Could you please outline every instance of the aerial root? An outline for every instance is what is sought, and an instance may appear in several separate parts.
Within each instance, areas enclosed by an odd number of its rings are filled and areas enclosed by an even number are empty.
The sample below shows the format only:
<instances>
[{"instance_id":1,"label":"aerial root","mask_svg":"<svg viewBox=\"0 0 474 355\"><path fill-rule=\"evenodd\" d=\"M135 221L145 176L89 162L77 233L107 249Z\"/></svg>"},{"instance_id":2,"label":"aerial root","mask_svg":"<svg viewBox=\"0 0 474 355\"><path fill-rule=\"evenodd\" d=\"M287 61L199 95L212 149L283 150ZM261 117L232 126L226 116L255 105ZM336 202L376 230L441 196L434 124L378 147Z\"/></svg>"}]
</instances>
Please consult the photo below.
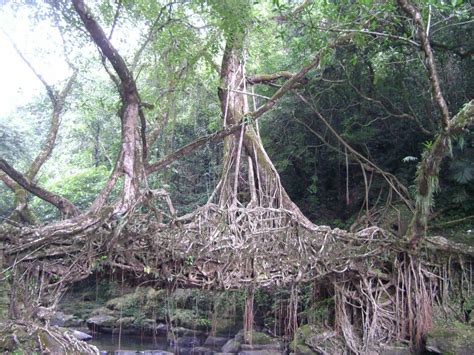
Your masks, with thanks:
<instances>
[{"instance_id":1,"label":"aerial root","mask_svg":"<svg viewBox=\"0 0 474 355\"><path fill-rule=\"evenodd\" d=\"M434 305L446 303L453 291L447 282L453 282L454 276L442 274L446 268L439 266L452 264L453 249L438 241L442 251L436 253L420 250L416 257L408 252L398 238L377 227L366 228L356 234L324 226L309 225L300 219L298 214L281 208L249 207L220 208L217 204L209 203L190 214L180 217L171 216L163 222L154 210L138 207L123 219L102 226L91 233L78 235L62 243L57 236L51 239L51 243L18 256L15 265L17 277L29 274L40 281L33 293L43 305L46 299L39 294L51 293L60 294L67 283L86 277L96 268L121 269L142 280L148 280L157 284L171 284L175 287L195 287L213 289L248 289L291 285L295 291L298 284L310 281L330 285L330 293L334 300L334 331L327 340L336 343L335 333L343 338L346 346L356 353L364 353L377 345L400 340L408 340L420 345L422 336L431 325ZM456 265L464 270L460 288L464 294L471 293L472 268L462 268L465 262L461 260ZM293 321L287 333L294 333L297 323L297 292L292 292L292 299L288 309Z\"/></svg>"}]
</instances>

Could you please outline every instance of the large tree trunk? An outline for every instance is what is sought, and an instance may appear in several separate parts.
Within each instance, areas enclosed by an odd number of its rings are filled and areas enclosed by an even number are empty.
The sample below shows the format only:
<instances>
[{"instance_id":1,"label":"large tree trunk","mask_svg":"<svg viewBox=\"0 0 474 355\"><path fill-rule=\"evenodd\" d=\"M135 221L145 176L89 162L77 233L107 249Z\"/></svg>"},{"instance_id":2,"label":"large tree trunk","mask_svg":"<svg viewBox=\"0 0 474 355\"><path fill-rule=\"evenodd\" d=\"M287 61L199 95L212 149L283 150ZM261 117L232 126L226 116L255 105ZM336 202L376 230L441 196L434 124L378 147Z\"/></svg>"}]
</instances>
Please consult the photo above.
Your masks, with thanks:
<instances>
[{"instance_id":1,"label":"large tree trunk","mask_svg":"<svg viewBox=\"0 0 474 355\"><path fill-rule=\"evenodd\" d=\"M312 224L301 212L297 206L292 202L281 183L279 175L264 148L260 137L251 125L246 123L246 115L250 115L246 92L247 92L246 82L245 65L243 61L243 38L239 35L227 41L221 68L221 82L219 90L219 96L225 128L245 122L242 129L226 137L224 141L224 160L222 176L219 186L220 191L219 202L220 207L231 207L239 204L244 205L283 209L291 211L297 215L302 223L311 226Z\"/></svg>"}]
</instances>

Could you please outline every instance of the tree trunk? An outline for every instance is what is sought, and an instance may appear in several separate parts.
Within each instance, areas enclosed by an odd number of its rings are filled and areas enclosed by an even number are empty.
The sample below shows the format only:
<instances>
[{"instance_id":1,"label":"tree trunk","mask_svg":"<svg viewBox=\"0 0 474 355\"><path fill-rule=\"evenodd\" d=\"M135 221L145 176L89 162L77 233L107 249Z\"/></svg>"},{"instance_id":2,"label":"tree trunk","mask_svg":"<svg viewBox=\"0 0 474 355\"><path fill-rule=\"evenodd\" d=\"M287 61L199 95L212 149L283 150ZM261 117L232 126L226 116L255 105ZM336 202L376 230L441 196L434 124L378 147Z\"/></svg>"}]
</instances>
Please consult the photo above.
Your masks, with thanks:
<instances>
[{"instance_id":1,"label":"tree trunk","mask_svg":"<svg viewBox=\"0 0 474 355\"><path fill-rule=\"evenodd\" d=\"M292 201L281 184L280 177L266 151L259 136L250 124L245 124L242 129L226 137L224 141L224 157L223 170L220 185L219 205L224 208L240 204L245 206L251 202L261 207L284 209L291 211L299 217L300 221L309 226L312 224ZM233 126L245 121L246 117L250 113L246 94L247 90L246 83L245 66L243 62L243 37L238 35L228 40L224 54L221 69L221 82L219 90L219 97L225 127ZM246 179L241 172L246 161L251 162L251 167L247 166L249 173ZM293 80L300 81L299 77Z\"/></svg>"}]
</instances>

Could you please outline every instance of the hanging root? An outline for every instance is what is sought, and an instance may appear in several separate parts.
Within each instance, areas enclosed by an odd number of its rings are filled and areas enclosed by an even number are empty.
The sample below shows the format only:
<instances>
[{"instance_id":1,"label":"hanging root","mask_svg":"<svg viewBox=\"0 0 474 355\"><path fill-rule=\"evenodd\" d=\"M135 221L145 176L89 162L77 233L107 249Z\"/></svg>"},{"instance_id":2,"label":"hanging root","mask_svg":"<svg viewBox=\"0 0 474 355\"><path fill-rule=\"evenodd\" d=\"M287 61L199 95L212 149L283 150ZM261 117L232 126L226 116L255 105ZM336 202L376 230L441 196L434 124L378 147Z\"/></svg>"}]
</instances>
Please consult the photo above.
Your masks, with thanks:
<instances>
[{"instance_id":1,"label":"hanging root","mask_svg":"<svg viewBox=\"0 0 474 355\"><path fill-rule=\"evenodd\" d=\"M223 208L211 202L184 217L176 217L171 206L168 218L149 202L137 206L122 219L103 223L90 232L83 230L80 234L63 236L56 234L38 244L31 240L32 249L23 249L16 259L14 270L19 281L27 275L38 281L35 287L38 304L54 306L56 298L38 295L60 293L63 285L88 276L95 267L107 267L123 270L133 277L178 287L193 287L219 289L255 288L294 285L287 311L288 319L286 334L292 336L297 326L297 285L306 282L321 282L332 286L335 304L335 330L344 340L347 347L356 353L363 353L379 345L399 340L408 340L419 346L423 335L431 325L434 308L449 308L454 290L461 290L460 298L468 299L472 292L470 268L456 258L457 268L463 268L463 275L455 285L452 268L453 259L442 260L440 255L454 255L463 254L472 259L472 249L455 245L438 238L430 239L427 250L420 250L416 257L408 252L398 238L377 227L366 228L356 234L323 226L310 225L296 212L282 208L255 206ZM250 303L247 312L247 329L251 329L252 318ZM13 281L12 287L20 287L21 283ZM10 258L17 253L6 250ZM12 246L17 252L21 244ZM29 298L23 298L24 305Z\"/></svg>"}]
</instances>

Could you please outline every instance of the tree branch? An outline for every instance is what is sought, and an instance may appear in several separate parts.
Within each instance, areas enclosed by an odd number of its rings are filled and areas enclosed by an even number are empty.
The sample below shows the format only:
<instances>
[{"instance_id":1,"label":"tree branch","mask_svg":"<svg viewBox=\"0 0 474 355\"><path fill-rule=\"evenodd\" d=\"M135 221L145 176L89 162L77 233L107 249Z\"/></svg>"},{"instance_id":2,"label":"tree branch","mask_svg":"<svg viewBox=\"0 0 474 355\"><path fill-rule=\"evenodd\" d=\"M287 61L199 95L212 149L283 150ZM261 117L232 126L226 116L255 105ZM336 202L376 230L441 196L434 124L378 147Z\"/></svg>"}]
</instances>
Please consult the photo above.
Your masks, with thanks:
<instances>
[{"instance_id":1,"label":"tree branch","mask_svg":"<svg viewBox=\"0 0 474 355\"><path fill-rule=\"evenodd\" d=\"M62 91L58 95L53 103L53 109L49 131L40 151L35 158L25 176L31 181L35 178L39 170L52 153L56 139L60 124L60 117L63 110L66 98L70 91L77 77L77 72L73 72L75 73L70 77Z\"/></svg>"},{"instance_id":2,"label":"tree branch","mask_svg":"<svg viewBox=\"0 0 474 355\"><path fill-rule=\"evenodd\" d=\"M425 54L425 63L428 70L432 93L434 100L440 111L442 116L441 119L442 126L444 133L448 133L450 116L448 107L441 90L439 77L437 72L434 58L430 43L421 14L415 7L406 0L396 0L401 8L414 22L416 26L422 49Z\"/></svg>"},{"instance_id":3,"label":"tree branch","mask_svg":"<svg viewBox=\"0 0 474 355\"><path fill-rule=\"evenodd\" d=\"M15 43L7 33L2 29L0 29L3 34L5 35L12 45L14 49L23 61L31 70L37 78L38 78L45 88L49 97L54 105L56 101L56 96L53 89L46 81L42 76L43 75L39 74L30 62L23 54L19 49Z\"/></svg>"},{"instance_id":4,"label":"tree branch","mask_svg":"<svg viewBox=\"0 0 474 355\"><path fill-rule=\"evenodd\" d=\"M242 124L238 124L228 127L209 135L201 137L194 141L186 145L165 157L157 162L150 164L146 170L147 174L152 174L150 173L156 172L164 168L170 164L174 161L186 155L200 147L209 142L217 142L223 140L227 136L236 132L242 128Z\"/></svg>"},{"instance_id":5,"label":"tree branch","mask_svg":"<svg viewBox=\"0 0 474 355\"><path fill-rule=\"evenodd\" d=\"M281 71L276 73L270 74L263 74L246 76L247 83L251 85L272 83L281 78L289 79L293 77L295 74L288 71ZM303 83L305 84L307 83L307 79L303 79Z\"/></svg>"},{"instance_id":6,"label":"tree branch","mask_svg":"<svg viewBox=\"0 0 474 355\"><path fill-rule=\"evenodd\" d=\"M57 195L42 188L31 182L20 173L7 163L4 159L0 158L0 170L2 170L12 179L23 188L36 196L58 208L61 212L67 216L75 216L79 214L79 210L68 200L61 196Z\"/></svg>"},{"instance_id":7,"label":"tree branch","mask_svg":"<svg viewBox=\"0 0 474 355\"><path fill-rule=\"evenodd\" d=\"M136 171L141 171L141 158L138 153L137 140L135 132L139 115L139 106L140 100L134 79L124 60L118 52L113 46L102 29L96 21L85 4L83 0L72 0L75 9L93 40L103 54L110 62L120 80L120 94L122 102L121 117L121 124L122 128L121 137L121 149L113 173L99 195L93 203L94 209L100 208L99 202L104 204L105 200L104 194L108 194L115 183L117 179L117 175L121 170L124 175L124 182L120 201L116 206L116 211L120 213L127 211L135 202L138 194L139 184L139 177Z\"/></svg>"}]
</instances>

